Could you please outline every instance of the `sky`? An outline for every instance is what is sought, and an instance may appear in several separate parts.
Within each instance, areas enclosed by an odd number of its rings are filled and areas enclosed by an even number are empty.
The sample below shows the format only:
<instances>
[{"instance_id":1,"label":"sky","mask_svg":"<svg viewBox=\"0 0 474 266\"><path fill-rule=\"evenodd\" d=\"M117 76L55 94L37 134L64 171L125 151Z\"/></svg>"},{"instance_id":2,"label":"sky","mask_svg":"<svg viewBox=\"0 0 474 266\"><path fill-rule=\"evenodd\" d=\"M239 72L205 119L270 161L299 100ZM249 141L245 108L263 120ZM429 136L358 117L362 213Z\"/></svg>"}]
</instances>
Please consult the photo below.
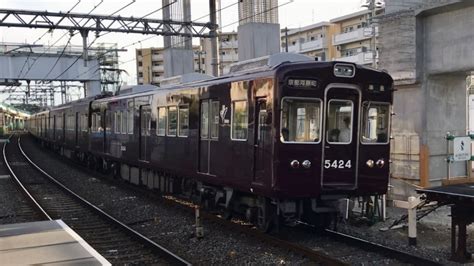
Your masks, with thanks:
<instances>
[{"instance_id":1,"label":"sky","mask_svg":"<svg viewBox=\"0 0 474 266\"><path fill-rule=\"evenodd\" d=\"M162 1L158 0L101 0L80 0L0 0L0 8L7 9L41 10L53 12L59 11L64 12L70 11L80 13L89 13L96 5L97 7L92 14L109 15L130 3L135 2L114 15L140 17L160 8ZM279 0L279 21L281 28L297 28L324 21L360 10L361 0ZM119 48L127 45L128 51L119 53L121 63L125 62L120 67L126 70L128 75L123 78L130 84L136 84L135 58L135 48L158 47L163 46L163 40L161 36L153 37L137 34L112 33L98 39L95 43L117 43ZM40 40L39 38L48 30L40 29L0 28L0 42L17 43L32 43L36 41L37 44L49 45L55 42L64 35L65 31L58 30L45 34ZM237 0L221 0L222 12L222 26L230 25L222 29L224 32L237 31L238 22ZM209 0L191 0L191 18L197 22L209 22ZM82 38L78 34L71 39L71 44L81 46ZM162 19L161 10L146 18ZM58 41L56 45L63 45L68 42L67 36ZM89 39L89 41L93 41L93 33ZM193 44L199 44L195 40Z\"/></svg>"}]
</instances>

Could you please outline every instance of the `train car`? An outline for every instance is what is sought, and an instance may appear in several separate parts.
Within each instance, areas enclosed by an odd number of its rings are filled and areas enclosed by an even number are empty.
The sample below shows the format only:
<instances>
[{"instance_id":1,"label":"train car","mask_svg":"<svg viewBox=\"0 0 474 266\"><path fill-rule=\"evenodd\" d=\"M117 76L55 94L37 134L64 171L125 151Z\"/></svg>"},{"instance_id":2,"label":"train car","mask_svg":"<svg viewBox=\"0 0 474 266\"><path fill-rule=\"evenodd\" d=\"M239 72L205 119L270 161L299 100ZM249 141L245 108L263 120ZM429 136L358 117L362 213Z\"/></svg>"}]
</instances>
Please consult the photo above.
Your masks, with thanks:
<instances>
[{"instance_id":1,"label":"train car","mask_svg":"<svg viewBox=\"0 0 474 266\"><path fill-rule=\"evenodd\" d=\"M235 65L232 73L224 77L168 86L143 92L120 95L91 101L88 110L89 149L82 157L92 165L130 182L168 193L180 193L196 197L207 206L219 206L231 212L239 212L263 229L280 222L293 223L297 221L326 226L337 211L338 200L353 196L385 194L388 188L390 143L389 133L393 86L393 79L385 72L345 62L317 62L311 58L300 55L278 54Z\"/></svg>"},{"instance_id":2,"label":"train car","mask_svg":"<svg viewBox=\"0 0 474 266\"><path fill-rule=\"evenodd\" d=\"M26 113L6 105L0 104L0 135L8 134L12 131L19 130L24 130L25 124L29 116L30 115Z\"/></svg>"}]
</instances>

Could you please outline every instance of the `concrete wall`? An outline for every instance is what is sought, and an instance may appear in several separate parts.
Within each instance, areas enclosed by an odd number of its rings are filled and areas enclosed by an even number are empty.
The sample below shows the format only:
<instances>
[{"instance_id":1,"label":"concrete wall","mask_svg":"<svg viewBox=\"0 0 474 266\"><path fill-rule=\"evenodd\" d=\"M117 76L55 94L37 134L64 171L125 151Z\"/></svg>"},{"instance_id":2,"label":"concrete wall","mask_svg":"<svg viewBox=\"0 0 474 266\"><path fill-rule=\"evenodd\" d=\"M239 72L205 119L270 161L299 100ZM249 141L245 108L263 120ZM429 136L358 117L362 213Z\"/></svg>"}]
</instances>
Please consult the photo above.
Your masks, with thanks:
<instances>
[{"instance_id":1,"label":"concrete wall","mask_svg":"<svg viewBox=\"0 0 474 266\"><path fill-rule=\"evenodd\" d=\"M165 72L164 73L165 77L170 77L194 72L194 54L192 50L182 49L169 48L164 50L163 54L164 58L164 68Z\"/></svg>"},{"instance_id":2,"label":"concrete wall","mask_svg":"<svg viewBox=\"0 0 474 266\"><path fill-rule=\"evenodd\" d=\"M418 84L399 87L397 92L394 95L394 99L393 110L396 115L392 117L392 128L391 157L392 161L391 168L392 177L418 181L420 174L420 169L419 165L420 155L420 139L423 133L422 121L424 106L424 100L422 90Z\"/></svg>"},{"instance_id":3,"label":"concrete wall","mask_svg":"<svg viewBox=\"0 0 474 266\"><path fill-rule=\"evenodd\" d=\"M470 6L455 10L427 16L423 19L424 32L425 68L428 74L435 74L448 72L466 72L474 69L474 51L473 47L474 39L474 6Z\"/></svg>"},{"instance_id":4,"label":"concrete wall","mask_svg":"<svg viewBox=\"0 0 474 266\"><path fill-rule=\"evenodd\" d=\"M238 40L239 44L238 57L239 61L242 61L259 57L274 54L280 52L280 31L279 24L259 23L247 23L238 27Z\"/></svg>"},{"instance_id":5,"label":"concrete wall","mask_svg":"<svg viewBox=\"0 0 474 266\"><path fill-rule=\"evenodd\" d=\"M447 165L445 160L447 155L447 144L445 137L447 132L457 135L464 135L466 131L466 98L466 77L468 72L474 69L474 53L472 47L474 40L474 20L472 16L474 12L474 1L438 0L429 1L387 0L387 12L380 20L380 68L386 69L394 78L396 91L394 95L394 113L392 128L392 176L417 185L428 186L440 185L447 174ZM465 162L451 164L451 176L463 176L467 175ZM400 6L417 6L422 2L424 7L401 11ZM402 187L407 186L401 181L392 180L392 184L397 184ZM399 189L399 193L408 193L406 189Z\"/></svg>"},{"instance_id":6,"label":"concrete wall","mask_svg":"<svg viewBox=\"0 0 474 266\"><path fill-rule=\"evenodd\" d=\"M417 22L414 11L407 10L409 11L403 11L393 14L389 14L381 17L380 22L379 37L379 69L388 69L397 84L411 84L415 83L418 75L417 70L417 50L416 46L417 34L416 30Z\"/></svg>"},{"instance_id":7,"label":"concrete wall","mask_svg":"<svg viewBox=\"0 0 474 266\"><path fill-rule=\"evenodd\" d=\"M466 75L460 73L458 74L448 74L432 76L427 77L423 85L425 104L426 120L422 122L425 123L422 141L429 147L429 176L431 185L440 185L440 180L447 177L447 167L446 160L447 148L445 138L447 131L454 135L461 136L466 134L466 118L467 114L466 103L467 98L466 89ZM451 164L451 176L466 176L466 164L462 162Z\"/></svg>"}]
</instances>

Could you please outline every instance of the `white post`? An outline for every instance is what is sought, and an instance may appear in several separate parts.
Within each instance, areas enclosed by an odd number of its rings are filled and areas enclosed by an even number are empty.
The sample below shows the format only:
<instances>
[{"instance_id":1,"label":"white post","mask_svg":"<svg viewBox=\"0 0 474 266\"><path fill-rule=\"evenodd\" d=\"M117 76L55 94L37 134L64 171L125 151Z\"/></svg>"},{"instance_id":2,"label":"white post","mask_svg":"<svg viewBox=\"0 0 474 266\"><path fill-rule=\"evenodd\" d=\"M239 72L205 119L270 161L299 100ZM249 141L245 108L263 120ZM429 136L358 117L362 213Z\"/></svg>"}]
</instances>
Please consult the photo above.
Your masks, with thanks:
<instances>
[{"instance_id":1,"label":"white post","mask_svg":"<svg viewBox=\"0 0 474 266\"><path fill-rule=\"evenodd\" d=\"M196 230L196 236L197 238L201 238L204 237L204 233L203 228L201 224L200 211L200 207L198 206L195 207Z\"/></svg>"},{"instance_id":2,"label":"white post","mask_svg":"<svg viewBox=\"0 0 474 266\"><path fill-rule=\"evenodd\" d=\"M409 245L416 245L416 240L417 236L416 227L417 226L416 221L416 205L417 207L416 197L412 196L411 195L408 199L408 231Z\"/></svg>"}]
</instances>

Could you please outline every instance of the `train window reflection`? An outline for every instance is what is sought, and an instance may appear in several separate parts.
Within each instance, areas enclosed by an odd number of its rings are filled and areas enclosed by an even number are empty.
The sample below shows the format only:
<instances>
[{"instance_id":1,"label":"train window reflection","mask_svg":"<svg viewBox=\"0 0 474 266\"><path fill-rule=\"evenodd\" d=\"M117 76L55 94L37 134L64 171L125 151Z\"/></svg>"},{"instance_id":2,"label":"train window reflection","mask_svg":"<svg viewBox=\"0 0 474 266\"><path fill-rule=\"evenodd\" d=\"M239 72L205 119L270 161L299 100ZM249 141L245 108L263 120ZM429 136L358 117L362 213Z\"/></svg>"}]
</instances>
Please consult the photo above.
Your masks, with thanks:
<instances>
[{"instance_id":1,"label":"train window reflection","mask_svg":"<svg viewBox=\"0 0 474 266\"><path fill-rule=\"evenodd\" d=\"M173 107L168 107L168 129L167 136L176 136L177 130L177 122L178 118L177 115L177 110L176 106L171 106Z\"/></svg>"},{"instance_id":2,"label":"train window reflection","mask_svg":"<svg viewBox=\"0 0 474 266\"><path fill-rule=\"evenodd\" d=\"M211 138L214 139L218 139L219 123L219 101L212 101L211 104L211 119L212 119L210 127L211 134Z\"/></svg>"},{"instance_id":3,"label":"train window reflection","mask_svg":"<svg viewBox=\"0 0 474 266\"><path fill-rule=\"evenodd\" d=\"M183 137L184 137L188 136L189 118L189 110L188 106L179 106L179 117L178 121L179 125L179 129L178 136Z\"/></svg>"},{"instance_id":4,"label":"train window reflection","mask_svg":"<svg viewBox=\"0 0 474 266\"><path fill-rule=\"evenodd\" d=\"M160 136L165 136L166 124L166 108L164 107L159 107L158 110L158 120L157 135Z\"/></svg>"},{"instance_id":5,"label":"train window reflection","mask_svg":"<svg viewBox=\"0 0 474 266\"><path fill-rule=\"evenodd\" d=\"M247 138L248 120L247 101L235 101L233 102L232 103L232 129L231 127L232 135L231 133L232 140L246 140Z\"/></svg>"},{"instance_id":6,"label":"train window reflection","mask_svg":"<svg viewBox=\"0 0 474 266\"><path fill-rule=\"evenodd\" d=\"M317 99L297 98L284 98L282 105L281 137L281 141L286 143L291 142L298 142L303 143L307 142L318 143L320 140L321 114L321 101Z\"/></svg>"},{"instance_id":7,"label":"train window reflection","mask_svg":"<svg viewBox=\"0 0 474 266\"><path fill-rule=\"evenodd\" d=\"M361 142L366 144L373 143L388 143L388 139L389 111L389 104L383 103L364 102L363 107L363 114L362 127Z\"/></svg>"},{"instance_id":8,"label":"train window reflection","mask_svg":"<svg viewBox=\"0 0 474 266\"><path fill-rule=\"evenodd\" d=\"M207 139L209 136L209 102L207 101L203 101L201 104L201 131L200 135L202 139Z\"/></svg>"},{"instance_id":9,"label":"train window reflection","mask_svg":"<svg viewBox=\"0 0 474 266\"><path fill-rule=\"evenodd\" d=\"M352 101L344 100L330 100L328 105L327 122L327 139L329 143L342 144L347 144L351 143L352 139L352 129L353 105Z\"/></svg>"}]
</instances>

